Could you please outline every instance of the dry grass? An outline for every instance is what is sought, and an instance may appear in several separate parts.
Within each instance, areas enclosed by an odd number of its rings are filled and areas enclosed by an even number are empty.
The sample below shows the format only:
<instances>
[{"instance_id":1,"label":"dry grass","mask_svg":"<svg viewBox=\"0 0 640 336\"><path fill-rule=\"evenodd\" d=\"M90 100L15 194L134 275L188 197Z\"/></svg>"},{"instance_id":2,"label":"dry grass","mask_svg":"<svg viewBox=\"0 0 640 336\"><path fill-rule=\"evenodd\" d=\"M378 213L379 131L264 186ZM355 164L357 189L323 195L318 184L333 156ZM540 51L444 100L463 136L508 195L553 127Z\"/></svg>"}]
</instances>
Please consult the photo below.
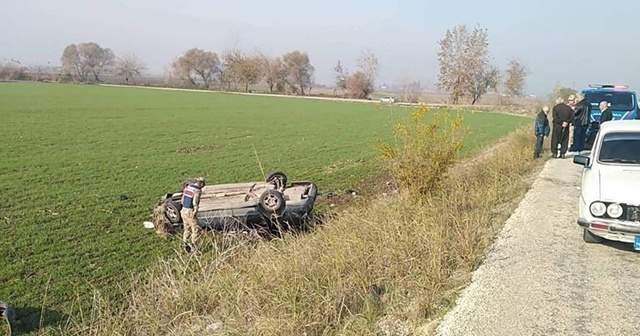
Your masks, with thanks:
<instances>
[{"instance_id":1,"label":"dry grass","mask_svg":"<svg viewBox=\"0 0 640 336\"><path fill-rule=\"evenodd\" d=\"M449 306L457 288L465 284L500 226L530 185L529 177L541 164L531 160L534 140L529 128L514 133L490 155L455 166L440 183L439 190L418 197L407 191L372 201L367 205L357 205L326 222L323 226L303 235L288 235L272 241L244 239L217 242L218 254L189 257L178 254L134 281L125 307L113 307L96 296L93 313L68 326L66 333L98 335L280 335L409 335Z\"/></svg>"}]
</instances>

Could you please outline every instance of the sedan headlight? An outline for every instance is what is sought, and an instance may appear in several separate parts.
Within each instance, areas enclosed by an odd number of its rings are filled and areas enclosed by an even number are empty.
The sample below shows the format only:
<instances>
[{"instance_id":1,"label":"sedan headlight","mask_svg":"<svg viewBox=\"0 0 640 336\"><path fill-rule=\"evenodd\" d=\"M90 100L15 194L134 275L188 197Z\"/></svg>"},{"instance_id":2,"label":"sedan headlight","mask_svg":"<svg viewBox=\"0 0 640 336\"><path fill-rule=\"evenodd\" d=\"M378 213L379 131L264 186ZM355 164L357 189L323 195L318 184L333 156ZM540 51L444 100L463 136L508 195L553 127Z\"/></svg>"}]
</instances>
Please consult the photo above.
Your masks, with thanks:
<instances>
[{"instance_id":1,"label":"sedan headlight","mask_svg":"<svg viewBox=\"0 0 640 336\"><path fill-rule=\"evenodd\" d=\"M613 203L607 207L607 213L609 217L617 219L618 218L622 215L623 211L621 204Z\"/></svg>"},{"instance_id":2,"label":"sedan headlight","mask_svg":"<svg viewBox=\"0 0 640 336\"><path fill-rule=\"evenodd\" d=\"M590 212L591 212L593 216L600 217L604 215L607 211L607 208L605 204L601 202L593 202L590 206Z\"/></svg>"}]
</instances>

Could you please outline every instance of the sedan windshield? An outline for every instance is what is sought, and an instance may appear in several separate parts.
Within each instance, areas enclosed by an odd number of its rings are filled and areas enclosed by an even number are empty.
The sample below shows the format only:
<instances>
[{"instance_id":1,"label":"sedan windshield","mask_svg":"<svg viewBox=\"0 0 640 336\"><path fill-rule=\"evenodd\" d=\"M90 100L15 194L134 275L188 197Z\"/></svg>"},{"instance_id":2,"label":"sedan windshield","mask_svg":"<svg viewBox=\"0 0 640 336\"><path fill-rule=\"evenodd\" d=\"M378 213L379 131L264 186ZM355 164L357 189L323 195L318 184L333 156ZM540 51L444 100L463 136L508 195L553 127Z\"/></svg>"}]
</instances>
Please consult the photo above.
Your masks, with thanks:
<instances>
[{"instance_id":1,"label":"sedan windshield","mask_svg":"<svg viewBox=\"0 0 640 336\"><path fill-rule=\"evenodd\" d=\"M634 109L634 102L633 95L628 92L620 92L610 91L608 92L585 92L585 99L590 103L597 108L598 104L602 101L606 101L609 103L612 110L624 110L626 111Z\"/></svg>"},{"instance_id":2,"label":"sedan windshield","mask_svg":"<svg viewBox=\"0 0 640 336\"><path fill-rule=\"evenodd\" d=\"M610 133L605 135L600 149L598 160L604 163L638 164L640 164L640 132L618 132L616 133Z\"/></svg>"}]
</instances>

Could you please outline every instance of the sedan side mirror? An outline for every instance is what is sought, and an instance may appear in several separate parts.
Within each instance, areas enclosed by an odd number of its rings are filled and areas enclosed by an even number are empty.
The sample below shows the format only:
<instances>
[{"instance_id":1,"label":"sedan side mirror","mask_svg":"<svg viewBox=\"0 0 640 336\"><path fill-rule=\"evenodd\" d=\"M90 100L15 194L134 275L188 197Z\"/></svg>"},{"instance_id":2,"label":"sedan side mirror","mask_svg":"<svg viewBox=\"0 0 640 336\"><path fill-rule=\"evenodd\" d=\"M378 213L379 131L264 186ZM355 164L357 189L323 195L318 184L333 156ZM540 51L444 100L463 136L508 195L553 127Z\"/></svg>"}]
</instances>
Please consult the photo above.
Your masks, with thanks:
<instances>
[{"instance_id":1,"label":"sedan side mirror","mask_svg":"<svg viewBox=\"0 0 640 336\"><path fill-rule=\"evenodd\" d=\"M590 165L590 157L582 155L577 155L573 157L573 163L581 165L586 167Z\"/></svg>"}]
</instances>

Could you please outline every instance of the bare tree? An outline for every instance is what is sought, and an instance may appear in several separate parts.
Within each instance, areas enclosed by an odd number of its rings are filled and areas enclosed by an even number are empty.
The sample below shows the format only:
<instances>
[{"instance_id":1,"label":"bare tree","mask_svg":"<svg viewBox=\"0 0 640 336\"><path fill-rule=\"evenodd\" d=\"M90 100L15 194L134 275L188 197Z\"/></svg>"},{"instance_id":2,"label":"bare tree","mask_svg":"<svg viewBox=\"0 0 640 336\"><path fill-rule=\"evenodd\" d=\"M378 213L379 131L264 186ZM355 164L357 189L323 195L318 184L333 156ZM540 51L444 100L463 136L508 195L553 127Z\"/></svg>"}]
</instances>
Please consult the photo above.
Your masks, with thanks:
<instances>
[{"instance_id":1,"label":"bare tree","mask_svg":"<svg viewBox=\"0 0 640 336\"><path fill-rule=\"evenodd\" d=\"M513 59L508 62L506 72L506 76L504 84L505 88L507 94L513 96L522 96L524 93L524 89L526 78L529 72L526 66L522 62L518 60Z\"/></svg>"},{"instance_id":2,"label":"bare tree","mask_svg":"<svg viewBox=\"0 0 640 336\"><path fill-rule=\"evenodd\" d=\"M260 61L259 56L255 55L249 55L244 57L240 73L240 78L245 87L245 91L249 91L249 86L259 83L262 77L262 73L260 65Z\"/></svg>"},{"instance_id":3,"label":"bare tree","mask_svg":"<svg viewBox=\"0 0 640 336\"><path fill-rule=\"evenodd\" d=\"M97 43L91 42L86 43L80 43L78 46L78 51L81 57L87 64L97 83L99 80L99 75L104 72L108 72L113 64L113 62L115 57L113 53L110 49L100 47Z\"/></svg>"},{"instance_id":4,"label":"bare tree","mask_svg":"<svg viewBox=\"0 0 640 336\"><path fill-rule=\"evenodd\" d=\"M129 84L129 80L135 76L140 76L142 72L146 68L143 62L136 55L132 54L125 54L124 56L118 57L115 68L117 75L125 77L125 83Z\"/></svg>"},{"instance_id":5,"label":"bare tree","mask_svg":"<svg viewBox=\"0 0 640 336\"><path fill-rule=\"evenodd\" d=\"M35 81L40 81L46 74L46 70L45 66L41 65L33 65L31 66L25 67L26 73L24 77L28 80Z\"/></svg>"},{"instance_id":6,"label":"bare tree","mask_svg":"<svg viewBox=\"0 0 640 336\"><path fill-rule=\"evenodd\" d=\"M238 84L241 80L240 75L241 71L241 67L243 60L243 54L240 49L234 48L235 49L224 50L222 53L222 60L220 78L221 83L225 84L230 91L232 83L236 91Z\"/></svg>"},{"instance_id":7,"label":"bare tree","mask_svg":"<svg viewBox=\"0 0 640 336\"><path fill-rule=\"evenodd\" d=\"M346 69L344 69L340 61L338 61L338 62L334 68L335 76L335 81L336 87L342 90L346 90L347 86L346 84L348 75L348 73Z\"/></svg>"},{"instance_id":8,"label":"bare tree","mask_svg":"<svg viewBox=\"0 0 640 336\"><path fill-rule=\"evenodd\" d=\"M0 79L7 80L17 80L22 79L25 73L26 68L18 61L12 59L10 62L4 63L0 62Z\"/></svg>"},{"instance_id":9,"label":"bare tree","mask_svg":"<svg viewBox=\"0 0 640 336\"><path fill-rule=\"evenodd\" d=\"M99 75L110 70L113 65L115 57L111 49L102 47L98 44L94 42L84 42L77 45L73 44L67 46L64 50L61 59L61 63L66 71L75 75L83 82L87 81L90 74L92 74L97 82L100 82Z\"/></svg>"},{"instance_id":10,"label":"bare tree","mask_svg":"<svg viewBox=\"0 0 640 336\"><path fill-rule=\"evenodd\" d=\"M453 103L457 104L461 98L470 95L473 102L477 101L486 91L480 84L486 83L487 76L492 73L488 51L488 35L487 30L479 27L469 30L466 25L459 25L447 31L444 38L439 41L440 49L438 56L440 66L438 88L449 91Z\"/></svg>"},{"instance_id":11,"label":"bare tree","mask_svg":"<svg viewBox=\"0 0 640 336\"><path fill-rule=\"evenodd\" d=\"M373 90L372 84L367 74L362 71L357 71L346 78L346 89L349 97L357 99L366 99Z\"/></svg>"},{"instance_id":12,"label":"bare tree","mask_svg":"<svg viewBox=\"0 0 640 336\"><path fill-rule=\"evenodd\" d=\"M370 50L366 49L357 60L358 68L359 70L351 74L342 65L340 60L334 68L336 82L336 86L341 89L347 91L347 96L358 99L366 99L375 90L375 81L377 78L379 71L379 64L377 58Z\"/></svg>"},{"instance_id":13,"label":"bare tree","mask_svg":"<svg viewBox=\"0 0 640 336\"><path fill-rule=\"evenodd\" d=\"M375 82L378 76L380 68L378 60L374 53L370 49L365 49L362 53L358 60L358 66L360 70L364 75L368 82L367 86L371 88L371 91L364 97L368 97L368 94L372 92L375 87Z\"/></svg>"},{"instance_id":14,"label":"bare tree","mask_svg":"<svg viewBox=\"0 0 640 336\"><path fill-rule=\"evenodd\" d=\"M269 88L269 91L272 93L275 89L280 92L284 92L286 72L281 57L273 57L273 58L263 54L260 54L257 59L260 65L262 78Z\"/></svg>"},{"instance_id":15,"label":"bare tree","mask_svg":"<svg viewBox=\"0 0 640 336\"><path fill-rule=\"evenodd\" d=\"M171 66L177 76L188 82L197 87L196 79L202 80L204 87L208 89L218 73L220 72L220 61L217 54L215 52L202 50L197 48L192 48L187 50L178 58L173 61Z\"/></svg>"},{"instance_id":16,"label":"bare tree","mask_svg":"<svg viewBox=\"0 0 640 336\"><path fill-rule=\"evenodd\" d=\"M500 80L499 75L499 70L494 66L488 66L481 70L482 71L474 74L471 80L471 84L468 88L471 99L471 104L474 105L480 98L482 96L490 90L488 89L496 89Z\"/></svg>"},{"instance_id":17,"label":"bare tree","mask_svg":"<svg viewBox=\"0 0 640 336\"><path fill-rule=\"evenodd\" d=\"M82 82L84 82L87 80L90 70L87 66L87 64L81 60L78 50L77 46L74 44L70 44L63 50L63 54L61 58L62 67L66 73L72 74L73 78Z\"/></svg>"},{"instance_id":18,"label":"bare tree","mask_svg":"<svg viewBox=\"0 0 640 336\"><path fill-rule=\"evenodd\" d=\"M284 79L294 93L299 93L303 95L305 94L305 89L310 87L315 69L311 64L307 53L296 50L283 55L282 58L286 75Z\"/></svg>"},{"instance_id":19,"label":"bare tree","mask_svg":"<svg viewBox=\"0 0 640 336\"><path fill-rule=\"evenodd\" d=\"M255 84L260 80L262 74L261 63L261 59L259 55L247 55L237 49L228 50L223 53L223 66L225 71L224 75L224 79L230 83L233 82L234 84L243 83L245 91L248 91L250 85Z\"/></svg>"}]
</instances>

